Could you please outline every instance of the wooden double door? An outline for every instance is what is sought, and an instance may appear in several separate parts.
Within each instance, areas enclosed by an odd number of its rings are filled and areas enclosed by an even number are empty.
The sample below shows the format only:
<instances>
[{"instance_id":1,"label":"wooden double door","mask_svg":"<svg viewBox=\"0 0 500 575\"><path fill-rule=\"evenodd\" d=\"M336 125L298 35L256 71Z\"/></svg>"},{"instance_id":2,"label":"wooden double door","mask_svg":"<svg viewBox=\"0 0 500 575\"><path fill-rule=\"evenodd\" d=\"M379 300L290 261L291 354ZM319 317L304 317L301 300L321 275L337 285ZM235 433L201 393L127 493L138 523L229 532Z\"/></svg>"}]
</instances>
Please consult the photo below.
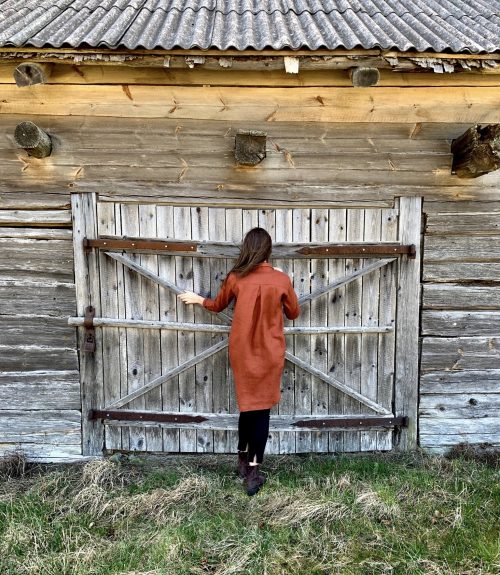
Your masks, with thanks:
<instances>
[{"instance_id":1,"label":"wooden double door","mask_svg":"<svg viewBox=\"0 0 500 575\"><path fill-rule=\"evenodd\" d=\"M244 233L256 225L265 228L275 241L272 263L291 276L302 307L299 319L286 323L287 356L282 381L282 400L271 412L271 428L267 452L276 453L380 450L414 447L416 430L420 216L420 198L401 198L387 208L252 208L99 201L95 194L75 194L72 199L78 315L69 322L79 328L84 454L98 454L105 450L162 452L235 452L238 414L227 350L232 309L216 315L198 306L185 306L175 297L180 291L189 290L214 297L233 261Z\"/></svg>"}]
</instances>

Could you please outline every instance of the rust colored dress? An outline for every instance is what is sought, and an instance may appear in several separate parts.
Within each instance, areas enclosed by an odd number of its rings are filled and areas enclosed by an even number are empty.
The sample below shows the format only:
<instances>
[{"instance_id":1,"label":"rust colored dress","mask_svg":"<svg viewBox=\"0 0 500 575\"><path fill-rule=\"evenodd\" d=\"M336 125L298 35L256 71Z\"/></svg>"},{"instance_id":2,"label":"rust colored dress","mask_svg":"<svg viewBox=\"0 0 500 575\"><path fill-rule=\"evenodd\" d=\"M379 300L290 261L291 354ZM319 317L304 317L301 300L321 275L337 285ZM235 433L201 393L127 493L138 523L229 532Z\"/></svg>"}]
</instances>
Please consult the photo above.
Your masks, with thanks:
<instances>
[{"instance_id":1,"label":"rust colored dress","mask_svg":"<svg viewBox=\"0 0 500 575\"><path fill-rule=\"evenodd\" d=\"M296 319L300 312L298 301L289 276L273 268L268 262L259 264L248 276L240 278L231 272L215 299L205 298L202 305L210 311L219 312L226 308L232 300L236 300L229 340L229 354L231 366L234 374L237 402L240 412L267 409L278 403L281 395L281 378L284 365L285 345L283 311L288 319Z\"/></svg>"}]
</instances>

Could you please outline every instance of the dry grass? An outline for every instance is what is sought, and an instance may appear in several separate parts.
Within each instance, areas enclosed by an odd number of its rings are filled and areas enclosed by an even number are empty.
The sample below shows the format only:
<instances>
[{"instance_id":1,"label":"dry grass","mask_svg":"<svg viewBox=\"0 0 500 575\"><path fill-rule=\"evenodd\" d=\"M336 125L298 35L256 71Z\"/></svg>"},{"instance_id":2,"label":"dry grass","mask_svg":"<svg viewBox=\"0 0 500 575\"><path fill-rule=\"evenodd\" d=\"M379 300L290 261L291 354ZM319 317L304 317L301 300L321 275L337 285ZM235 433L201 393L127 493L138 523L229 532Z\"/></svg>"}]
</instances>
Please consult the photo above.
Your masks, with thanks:
<instances>
[{"instance_id":1,"label":"dry grass","mask_svg":"<svg viewBox=\"0 0 500 575\"><path fill-rule=\"evenodd\" d=\"M234 473L232 456L139 457L140 465L104 459L78 465L30 466L13 461L4 463L0 502L0 574L5 575L234 575L447 575L487 575L499 573L498 536L494 521L498 519L499 473L495 467L466 458L447 459L418 453L343 457L267 457L268 483L258 495L248 499Z\"/></svg>"}]
</instances>

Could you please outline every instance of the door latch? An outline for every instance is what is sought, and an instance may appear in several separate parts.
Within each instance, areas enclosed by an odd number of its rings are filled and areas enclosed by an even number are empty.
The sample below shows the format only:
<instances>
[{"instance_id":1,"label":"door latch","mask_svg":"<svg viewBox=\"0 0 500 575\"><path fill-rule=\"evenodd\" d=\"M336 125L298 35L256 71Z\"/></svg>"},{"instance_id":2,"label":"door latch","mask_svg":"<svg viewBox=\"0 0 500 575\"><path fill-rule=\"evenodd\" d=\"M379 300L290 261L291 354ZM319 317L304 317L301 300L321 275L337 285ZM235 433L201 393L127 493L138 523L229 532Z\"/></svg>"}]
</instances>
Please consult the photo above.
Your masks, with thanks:
<instances>
[{"instance_id":1,"label":"door latch","mask_svg":"<svg viewBox=\"0 0 500 575\"><path fill-rule=\"evenodd\" d=\"M88 306L85 310L84 325L83 323L85 329L84 338L83 352L87 352L92 353L96 351L96 346L95 329L93 323L93 319L95 316L95 308L92 306Z\"/></svg>"}]
</instances>

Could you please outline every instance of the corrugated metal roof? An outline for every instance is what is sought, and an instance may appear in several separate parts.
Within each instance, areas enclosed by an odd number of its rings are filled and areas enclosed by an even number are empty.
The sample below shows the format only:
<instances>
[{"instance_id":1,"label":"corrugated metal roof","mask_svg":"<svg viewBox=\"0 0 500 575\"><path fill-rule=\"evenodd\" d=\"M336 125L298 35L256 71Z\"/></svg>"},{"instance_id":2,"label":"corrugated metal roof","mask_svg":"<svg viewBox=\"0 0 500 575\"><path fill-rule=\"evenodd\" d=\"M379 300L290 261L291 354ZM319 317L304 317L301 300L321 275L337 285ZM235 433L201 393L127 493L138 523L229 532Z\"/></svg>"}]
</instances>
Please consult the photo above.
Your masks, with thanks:
<instances>
[{"instance_id":1,"label":"corrugated metal roof","mask_svg":"<svg viewBox=\"0 0 500 575\"><path fill-rule=\"evenodd\" d=\"M77 47L192 49L298 49L377 48L407 51L500 52L500 0L184 0L0 0L0 46Z\"/></svg>"}]
</instances>

